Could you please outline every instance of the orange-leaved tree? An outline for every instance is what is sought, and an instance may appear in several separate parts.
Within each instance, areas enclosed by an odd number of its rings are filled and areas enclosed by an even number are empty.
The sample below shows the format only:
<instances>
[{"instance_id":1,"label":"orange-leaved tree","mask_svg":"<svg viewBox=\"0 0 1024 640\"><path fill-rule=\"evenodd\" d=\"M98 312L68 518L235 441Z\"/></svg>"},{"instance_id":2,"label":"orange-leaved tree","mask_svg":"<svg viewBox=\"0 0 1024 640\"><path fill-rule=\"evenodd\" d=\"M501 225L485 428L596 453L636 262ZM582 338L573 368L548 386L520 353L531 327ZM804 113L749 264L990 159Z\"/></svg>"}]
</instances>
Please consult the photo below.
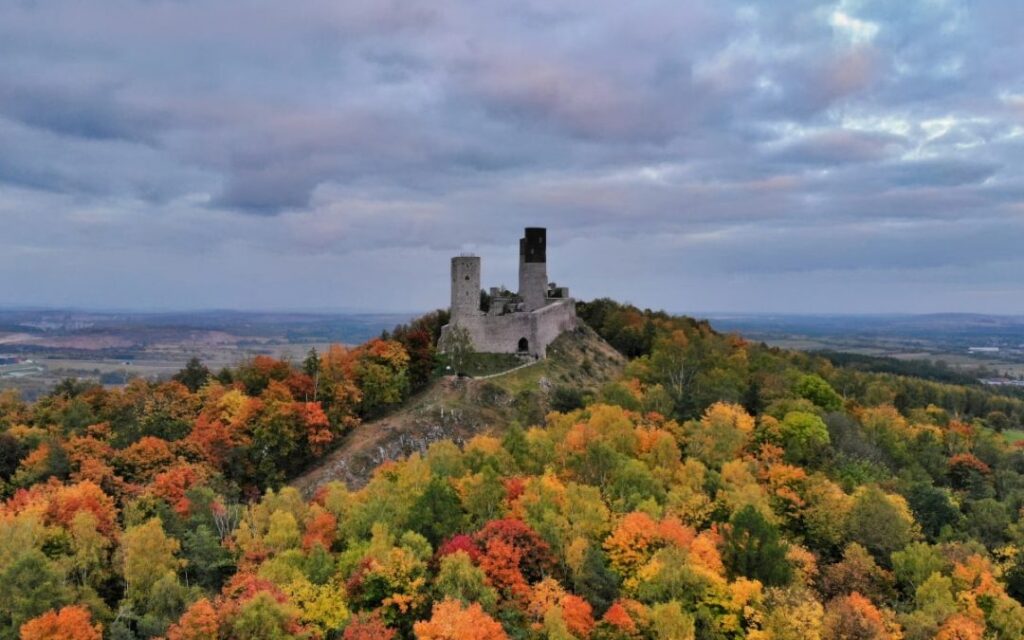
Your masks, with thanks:
<instances>
[{"instance_id":1,"label":"orange-leaved tree","mask_svg":"<svg viewBox=\"0 0 1024 640\"><path fill-rule=\"evenodd\" d=\"M77 605L62 608L59 612L52 610L24 623L20 629L20 640L102 640L102 625L92 623L91 615L85 607Z\"/></svg>"},{"instance_id":2,"label":"orange-leaved tree","mask_svg":"<svg viewBox=\"0 0 1024 640\"><path fill-rule=\"evenodd\" d=\"M500 624L484 612L480 604L476 603L464 608L458 600L446 600L435 605L431 619L415 623L414 628L415 635L418 640L507 640L507 636Z\"/></svg>"},{"instance_id":3,"label":"orange-leaved tree","mask_svg":"<svg viewBox=\"0 0 1024 640\"><path fill-rule=\"evenodd\" d=\"M217 613L209 600L205 598L201 598L192 604L182 615L179 621L167 630L167 640L206 640L218 638L219 621Z\"/></svg>"}]
</instances>

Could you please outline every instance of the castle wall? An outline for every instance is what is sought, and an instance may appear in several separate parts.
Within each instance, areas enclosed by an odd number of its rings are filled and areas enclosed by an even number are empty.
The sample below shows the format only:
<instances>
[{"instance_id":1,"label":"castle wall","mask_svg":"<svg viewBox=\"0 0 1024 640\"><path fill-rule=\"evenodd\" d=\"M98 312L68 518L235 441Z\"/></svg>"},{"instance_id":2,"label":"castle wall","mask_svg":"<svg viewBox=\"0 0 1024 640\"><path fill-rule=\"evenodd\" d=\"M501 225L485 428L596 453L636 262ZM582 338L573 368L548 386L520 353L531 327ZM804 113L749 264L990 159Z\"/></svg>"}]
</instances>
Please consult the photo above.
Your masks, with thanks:
<instances>
[{"instance_id":1,"label":"castle wall","mask_svg":"<svg viewBox=\"0 0 1024 640\"><path fill-rule=\"evenodd\" d=\"M526 338L528 342L528 354L541 358L545 357L548 345L564 332L575 329L577 325L574 300L570 299L556 300L536 311L515 313L498 316L466 316L455 319L442 329L440 344L443 345L450 326L457 325L466 329L476 351L486 353L518 353L520 339Z\"/></svg>"},{"instance_id":2,"label":"castle wall","mask_svg":"<svg viewBox=\"0 0 1024 640\"><path fill-rule=\"evenodd\" d=\"M547 346L563 333L577 328L579 322L576 315L574 299L563 299L555 301L548 299L549 304L542 308L529 314L534 318L533 322L535 339L530 343L541 345L537 354L541 357L545 357Z\"/></svg>"}]
</instances>

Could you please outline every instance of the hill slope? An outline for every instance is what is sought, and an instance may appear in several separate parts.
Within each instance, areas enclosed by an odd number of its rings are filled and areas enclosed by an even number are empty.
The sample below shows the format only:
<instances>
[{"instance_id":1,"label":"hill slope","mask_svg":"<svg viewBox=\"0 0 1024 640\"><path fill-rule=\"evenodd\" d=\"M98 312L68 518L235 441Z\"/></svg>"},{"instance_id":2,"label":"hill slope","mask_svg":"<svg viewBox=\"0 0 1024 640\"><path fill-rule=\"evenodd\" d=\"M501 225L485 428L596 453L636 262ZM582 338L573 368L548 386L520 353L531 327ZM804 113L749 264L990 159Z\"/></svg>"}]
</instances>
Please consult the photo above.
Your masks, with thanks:
<instances>
[{"instance_id":1,"label":"hill slope","mask_svg":"<svg viewBox=\"0 0 1024 640\"><path fill-rule=\"evenodd\" d=\"M478 378L445 377L412 398L399 410L380 419L363 423L347 435L340 446L291 483L307 496L312 495L318 487L333 480L342 480L351 487L362 487L381 463L402 458L416 452L424 453L432 442L448 439L461 443L477 434L501 429L516 421L530 423L549 409L551 392L564 384L583 391L595 391L603 384L617 378L625 364L625 358L587 326L562 335L549 347L547 359L500 374Z\"/></svg>"}]
</instances>

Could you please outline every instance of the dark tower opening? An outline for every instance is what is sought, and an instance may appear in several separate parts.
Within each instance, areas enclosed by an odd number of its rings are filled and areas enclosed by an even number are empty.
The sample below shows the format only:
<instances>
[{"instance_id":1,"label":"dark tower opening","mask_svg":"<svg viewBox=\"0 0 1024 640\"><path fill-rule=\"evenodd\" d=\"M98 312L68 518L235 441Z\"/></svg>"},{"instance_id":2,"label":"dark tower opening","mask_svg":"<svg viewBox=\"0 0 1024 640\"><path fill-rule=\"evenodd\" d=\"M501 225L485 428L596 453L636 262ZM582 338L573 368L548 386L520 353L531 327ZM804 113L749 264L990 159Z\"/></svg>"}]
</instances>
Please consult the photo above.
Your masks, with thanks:
<instances>
[{"instance_id":1,"label":"dark tower opening","mask_svg":"<svg viewBox=\"0 0 1024 640\"><path fill-rule=\"evenodd\" d=\"M529 344L527 338L523 337L518 342L518 353L528 353L529 349Z\"/></svg>"}]
</instances>

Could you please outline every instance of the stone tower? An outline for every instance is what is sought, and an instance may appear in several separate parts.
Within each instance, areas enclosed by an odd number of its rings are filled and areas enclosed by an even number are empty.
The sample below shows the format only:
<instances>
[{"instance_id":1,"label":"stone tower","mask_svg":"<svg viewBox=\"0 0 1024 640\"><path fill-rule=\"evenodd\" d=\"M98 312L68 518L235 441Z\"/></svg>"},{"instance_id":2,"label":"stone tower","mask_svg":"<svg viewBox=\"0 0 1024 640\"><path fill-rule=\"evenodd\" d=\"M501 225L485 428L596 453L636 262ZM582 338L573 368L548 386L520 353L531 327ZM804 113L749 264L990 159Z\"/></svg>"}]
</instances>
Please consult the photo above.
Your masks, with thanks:
<instances>
[{"instance_id":1,"label":"stone tower","mask_svg":"<svg viewBox=\"0 0 1024 640\"><path fill-rule=\"evenodd\" d=\"M459 256L451 258L451 313L453 320L459 318L481 314L480 307L481 277L481 258L474 256Z\"/></svg>"},{"instance_id":2,"label":"stone tower","mask_svg":"<svg viewBox=\"0 0 1024 640\"><path fill-rule=\"evenodd\" d=\"M519 295L522 299L526 311L533 311L547 305L546 299L548 282L546 259L546 228L527 227L524 237L520 239L519 278Z\"/></svg>"},{"instance_id":3,"label":"stone tower","mask_svg":"<svg viewBox=\"0 0 1024 640\"><path fill-rule=\"evenodd\" d=\"M558 287L548 281L546 259L546 229L528 227L520 240L519 291L515 294L498 287L491 288L491 304L487 313L480 309L481 287L481 259L467 255L451 258L451 315L449 323L442 328L438 346L443 353L450 347L449 337L456 328L467 336L474 350L481 353L517 354L524 359L537 359L546 357L548 346L561 335L579 327L574 304L567 287Z\"/></svg>"}]
</instances>

